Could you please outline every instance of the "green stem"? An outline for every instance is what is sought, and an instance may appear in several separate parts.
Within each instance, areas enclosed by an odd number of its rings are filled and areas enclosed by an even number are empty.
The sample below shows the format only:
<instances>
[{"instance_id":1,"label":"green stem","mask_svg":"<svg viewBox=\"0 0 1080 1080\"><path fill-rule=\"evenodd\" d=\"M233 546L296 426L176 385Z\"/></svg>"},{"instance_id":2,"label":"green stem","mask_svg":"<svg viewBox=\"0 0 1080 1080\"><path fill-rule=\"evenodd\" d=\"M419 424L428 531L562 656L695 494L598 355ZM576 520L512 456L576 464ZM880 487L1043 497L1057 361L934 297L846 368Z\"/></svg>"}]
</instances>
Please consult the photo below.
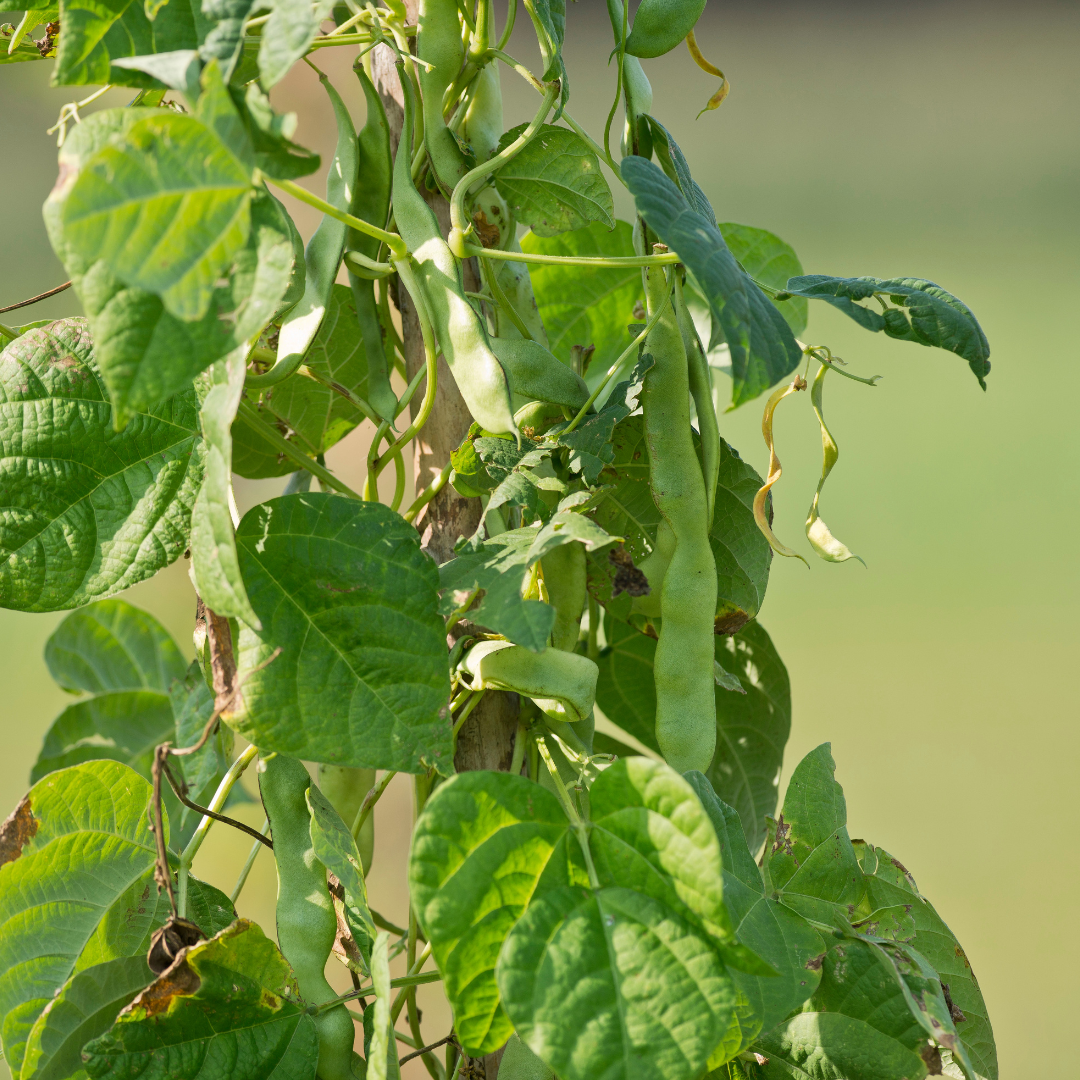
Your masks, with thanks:
<instances>
[{"instance_id":1,"label":"green stem","mask_svg":"<svg viewBox=\"0 0 1080 1080\"><path fill-rule=\"evenodd\" d=\"M180 855L179 878L178 915L182 918L186 917L188 874L193 861L214 821L211 817L203 815L191 839ZM233 788L251 762L258 755L258 748L250 744L230 767L219 784L207 808L215 813L219 813Z\"/></svg>"},{"instance_id":2,"label":"green stem","mask_svg":"<svg viewBox=\"0 0 1080 1080\"><path fill-rule=\"evenodd\" d=\"M369 420L377 425L382 421L369 403L354 392L343 385L321 375L306 365L300 365L297 370L297 374L312 380L346 399Z\"/></svg>"},{"instance_id":3,"label":"green stem","mask_svg":"<svg viewBox=\"0 0 1080 1080\"><path fill-rule=\"evenodd\" d=\"M9 327L4 324L0 323L0 333L14 341L19 335L15 330Z\"/></svg>"},{"instance_id":4,"label":"green stem","mask_svg":"<svg viewBox=\"0 0 1080 1080\"><path fill-rule=\"evenodd\" d=\"M382 262L369 258L359 251L347 251L344 256L344 260L354 271L358 271L360 276L368 277L374 279L385 277L394 272L391 264L387 262Z\"/></svg>"},{"instance_id":5,"label":"green stem","mask_svg":"<svg viewBox=\"0 0 1080 1080\"><path fill-rule=\"evenodd\" d=\"M573 827L584 857L591 886L598 891L601 887L593 861L589 845L587 828L570 799L543 736L535 738L536 746L553 780L556 792Z\"/></svg>"},{"instance_id":6,"label":"green stem","mask_svg":"<svg viewBox=\"0 0 1080 1080\"><path fill-rule=\"evenodd\" d=\"M500 50L505 48L510 39L515 24L518 4L518 0L509 0L508 5L507 21L502 34L499 40L498 46Z\"/></svg>"},{"instance_id":7,"label":"green stem","mask_svg":"<svg viewBox=\"0 0 1080 1080\"><path fill-rule=\"evenodd\" d=\"M360 500L361 496L337 478L328 470L312 458L301 451L286 439L271 425L265 421L254 406L245 399L241 399L237 413L266 441L281 453L302 468L308 471L322 483L344 495Z\"/></svg>"},{"instance_id":8,"label":"green stem","mask_svg":"<svg viewBox=\"0 0 1080 1080\"><path fill-rule=\"evenodd\" d=\"M452 471L452 463L448 462L428 487L418 495L404 515L405 521L413 522L422 510L445 486Z\"/></svg>"},{"instance_id":9,"label":"green stem","mask_svg":"<svg viewBox=\"0 0 1080 1080\"><path fill-rule=\"evenodd\" d=\"M294 182L286 179L275 179L267 177L268 181L301 201L346 224L353 228L385 243L398 259L407 257L407 247L399 235L382 229L337 208L325 200L320 198Z\"/></svg>"},{"instance_id":10,"label":"green stem","mask_svg":"<svg viewBox=\"0 0 1080 1080\"><path fill-rule=\"evenodd\" d=\"M437 971L431 971L392 979L390 983L391 990L412 987L442 980L441 974ZM316 1011L320 1013L360 997L370 996L373 991L373 985L369 983L345 994L329 1000L318 1006ZM427 959L426 954L423 959Z\"/></svg>"},{"instance_id":11,"label":"green stem","mask_svg":"<svg viewBox=\"0 0 1080 1080\"><path fill-rule=\"evenodd\" d=\"M623 353L617 358L596 388L563 433L573 431L577 426L608 383L620 369L625 361L646 338L670 304L670 292L664 304L658 308L645 327Z\"/></svg>"},{"instance_id":12,"label":"green stem","mask_svg":"<svg viewBox=\"0 0 1080 1080\"><path fill-rule=\"evenodd\" d=\"M392 779L397 775L397 771L388 771L378 784L367 793L359 809L352 825L351 831L354 839L359 836L360 831L376 804L382 796ZM400 928L392 927L393 931L401 933ZM383 929L391 929L388 925Z\"/></svg>"},{"instance_id":13,"label":"green stem","mask_svg":"<svg viewBox=\"0 0 1080 1080\"><path fill-rule=\"evenodd\" d=\"M244 887L260 849L266 846L259 841L254 841L251 849L230 896L230 902L235 905L236 901ZM266 836L269 828L269 822L267 817L260 831Z\"/></svg>"},{"instance_id":14,"label":"green stem","mask_svg":"<svg viewBox=\"0 0 1080 1080\"><path fill-rule=\"evenodd\" d=\"M485 262L481 262L480 266L482 274L497 304L507 315L514 326L525 340L533 340L533 336L518 313L509 302L497 280L497 271L490 267Z\"/></svg>"},{"instance_id":15,"label":"green stem","mask_svg":"<svg viewBox=\"0 0 1080 1080\"><path fill-rule=\"evenodd\" d=\"M477 706L485 693L484 689L475 692L455 721L453 729L453 736L455 740L462 726Z\"/></svg>"},{"instance_id":16,"label":"green stem","mask_svg":"<svg viewBox=\"0 0 1080 1080\"><path fill-rule=\"evenodd\" d=\"M469 190L479 181L490 175L516 156L535 136L549 114L560 91L560 86L557 80L547 88L541 108L521 134L501 151L488 160L477 166L459 180L451 196L451 209L452 239L456 229L462 238L466 233L464 202ZM455 246L451 238L451 249Z\"/></svg>"},{"instance_id":17,"label":"green stem","mask_svg":"<svg viewBox=\"0 0 1080 1080\"><path fill-rule=\"evenodd\" d=\"M485 259L519 262L540 265L582 266L596 268L616 268L641 267L659 265L670 265L680 262L680 257L674 252L656 255L601 257L577 256L558 256L480 247L467 243L463 245L466 258L474 256Z\"/></svg>"}]
</instances>

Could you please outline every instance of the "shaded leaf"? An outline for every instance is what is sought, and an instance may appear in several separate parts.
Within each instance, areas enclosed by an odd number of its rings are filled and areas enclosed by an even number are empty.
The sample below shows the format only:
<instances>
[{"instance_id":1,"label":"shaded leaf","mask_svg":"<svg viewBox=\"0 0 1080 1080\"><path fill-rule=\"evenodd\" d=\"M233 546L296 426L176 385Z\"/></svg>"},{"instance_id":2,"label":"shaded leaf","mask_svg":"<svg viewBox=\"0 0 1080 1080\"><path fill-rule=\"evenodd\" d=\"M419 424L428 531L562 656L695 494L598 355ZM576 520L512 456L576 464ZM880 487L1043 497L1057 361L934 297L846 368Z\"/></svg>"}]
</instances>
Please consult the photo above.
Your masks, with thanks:
<instances>
[{"instance_id":1,"label":"shaded leaf","mask_svg":"<svg viewBox=\"0 0 1080 1080\"><path fill-rule=\"evenodd\" d=\"M529 266L529 273L538 309L548 336L549 347L556 356L568 356L573 344L596 346L586 379L592 386L630 343L625 327L633 320L634 307L644 296L639 267L594 268L584 275L579 267L552 264ZM617 221L613 232L599 222L550 239L528 232L520 238L523 252L562 256L633 256L632 226L626 222Z\"/></svg>"},{"instance_id":2,"label":"shaded leaf","mask_svg":"<svg viewBox=\"0 0 1080 1080\"><path fill-rule=\"evenodd\" d=\"M408 878L418 917L432 945L448 997L454 1009L456 1034L467 1051L476 1055L499 1048L514 1030L500 1003L494 968L504 939L525 910L556 848L566 849L568 822L555 796L527 779L500 773L478 771L458 774L435 790L414 830Z\"/></svg>"},{"instance_id":3,"label":"shaded leaf","mask_svg":"<svg viewBox=\"0 0 1080 1080\"><path fill-rule=\"evenodd\" d=\"M63 610L114 593L150 576L176 559L187 546L191 509L202 473L194 392L189 391L135 413L124 431L114 431L112 409L93 357L92 346L84 319L67 319L24 334L0 354L0 473L8 502L0 532L0 602L5 607L30 611Z\"/></svg>"},{"instance_id":4,"label":"shaded leaf","mask_svg":"<svg viewBox=\"0 0 1080 1080\"><path fill-rule=\"evenodd\" d=\"M327 494L294 494L262 503L245 516L237 532L240 567L252 606L264 630L242 630L239 667L244 678L243 704L230 719L231 726L262 748L324 763L418 772L429 767L451 771L452 746L448 712L449 689L443 624L437 613L438 574L434 563L422 553L416 530L386 507ZM270 663L276 648L283 651Z\"/></svg>"},{"instance_id":5,"label":"shaded leaf","mask_svg":"<svg viewBox=\"0 0 1080 1080\"><path fill-rule=\"evenodd\" d=\"M697 795L717 834L722 852L724 900L738 940L772 965L779 976L762 977L736 971L731 974L746 999L750 1012L743 1025L742 1047L762 1030L768 1031L809 998L820 982L821 961L826 949L823 937L800 916L765 894L761 874L748 848L738 812L715 796L707 777L693 771L685 776Z\"/></svg>"},{"instance_id":6,"label":"shaded leaf","mask_svg":"<svg viewBox=\"0 0 1080 1080\"><path fill-rule=\"evenodd\" d=\"M948 986L952 1002L964 1018L954 1015L957 1028L977 1073L989 1080L996 1080L998 1071L996 1047L981 989L965 952L954 935L930 903L919 892L911 875L902 864L887 852L864 841L858 840L852 842L861 865L866 894L861 910L872 912L903 906L910 918L915 932L911 942L933 967L943 983Z\"/></svg>"},{"instance_id":7,"label":"shaded leaf","mask_svg":"<svg viewBox=\"0 0 1080 1080\"><path fill-rule=\"evenodd\" d=\"M89 1044L84 1051L87 1071L94 1080L145 1075L189 1079L210 1075L227 1080L259 1077L268 1080L314 1080L318 1054L318 1039L313 1019L296 998L296 985L289 966L275 944L253 923L240 918L215 937L183 950L175 962L122 1012L109 1032Z\"/></svg>"},{"instance_id":8,"label":"shaded leaf","mask_svg":"<svg viewBox=\"0 0 1080 1080\"><path fill-rule=\"evenodd\" d=\"M611 192L602 174L597 156L581 136L572 130L544 124L532 141L493 175L493 182L517 220L531 229L536 236L546 237L582 228L594 221L615 228L614 206ZM523 132L526 124L506 132L500 140L498 150L502 150Z\"/></svg>"},{"instance_id":9,"label":"shaded leaf","mask_svg":"<svg viewBox=\"0 0 1080 1080\"><path fill-rule=\"evenodd\" d=\"M111 960L76 973L62 987L35 1023L28 1040L21 1075L33 1080L60 1080L73 1076L85 1076L81 1054L84 1045L110 1028L118 1013L155 978L144 957L140 955Z\"/></svg>"},{"instance_id":10,"label":"shaded leaf","mask_svg":"<svg viewBox=\"0 0 1080 1080\"><path fill-rule=\"evenodd\" d=\"M608 616L605 622L605 633L608 645L600 654L596 699L598 706L606 717L656 753L660 753L655 734L655 687L653 679L653 663L656 641L624 623Z\"/></svg>"},{"instance_id":11,"label":"shaded leaf","mask_svg":"<svg viewBox=\"0 0 1080 1080\"><path fill-rule=\"evenodd\" d=\"M974 315L963 302L934 283L922 278L881 279L872 277L842 278L825 275L793 277L786 285L786 292L796 296L825 300L865 328L875 332L885 331L888 336L948 350L966 359L984 390L986 377L990 370L988 342ZM882 312L861 303L878 297L896 306Z\"/></svg>"},{"instance_id":12,"label":"shaded leaf","mask_svg":"<svg viewBox=\"0 0 1080 1080\"><path fill-rule=\"evenodd\" d=\"M716 638L716 656L720 663L739 678L746 695L717 693L717 752L707 775L718 797L735 808L746 830L747 843L752 851L758 852L766 834L766 817L775 813L780 772L791 723L791 692L787 671L768 634L758 622L750 621L737 634Z\"/></svg>"},{"instance_id":13,"label":"shaded leaf","mask_svg":"<svg viewBox=\"0 0 1080 1080\"><path fill-rule=\"evenodd\" d=\"M280 81L295 62L305 55L318 30L320 24L330 13L334 2L325 0L313 6L310 0L272 0L270 18L262 32L258 61L261 84L268 89Z\"/></svg>"},{"instance_id":14,"label":"shaded leaf","mask_svg":"<svg viewBox=\"0 0 1080 1080\"><path fill-rule=\"evenodd\" d=\"M504 635L513 642L539 652L545 649L555 621L555 608L539 600L522 600L521 592L530 561L530 553L539 531L537 525L502 533L477 544L468 544L460 548L456 557L439 567L440 613L447 617L466 601L474 590L484 590L479 604L469 610L469 619Z\"/></svg>"},{"instance_id":15,"label":"shaded leaf","mask_svg":"<svg viewBox=\"0 0 1080 1080\"><path fill-rule=\"evenodd\" d=\"M184 676L186 665L180 652L167 631L152 615L118 598L98 602L67 615L45 643L45 661L54 680L68 692L104 693L108 691L145 689L167 694L174 680Z\"/></svg>"},{"instance_id":16,"label":"shaded leaf","mask_svg":"<svg viewBox=\"0 0 1080 1080\"><path fill-rule=\"evenodd\" d=\"M148 824L152 785L119 761L93 761L50 774L34 785L0 829L0 1007L4 1056L16 1071L20 1068L29 1031L55 993L76 972L110 960L146 953L152 933L170 913L166 896L157 894L153 880L155 846ZM190 916L211 934L227 900L216 891L192 881Z\"/></svg>"},{"instance_id":17,"label":"shaded leaf","mask_svg":"<svg viewBox=\"0 0 1080 1080\"><path fill-rule=\"evenodd\" d=\"M624 538L611 535L579 511L574 509L565 509L557 512L542 526L529 550L528 560L530 564L556 548L571 542L580 542L589 553L600 550Z\"/></svg>"},{"instance_id":18,"label":"shaded leaf","mask_svg":"<svg viewBox=\"0 0 1080 1080\"><path fill-rule=\"evenodd\" d=\"M250 82L245 89L241 100L239 88L231 87L230 92L244 122L254 150L256 166L266 175L278 179L295 179L316 171L322 161L317 153L292 142L298 121L296 113L276 114L273 110L269 99L257 82Z\"/></svg>"},{"instance_id":19,"label":"shaded leaf","mask_svg":"<svg viewBox=\"0 0 1080 1080\"><path fill-rule=\"evenodd\" d=\"M201 319L210 307L216 282L246 244L250 232L252 191L249 167L213 131L193 116L155 110L98 150L83 166L64 202L62 216L64 241L82 259L99 259L125 283L159 295L170 313L185 321Z\"/></svg>"},{"instance_id":20,"label":"shaded leaf","mask_svg":"<svg viewBox=\"0 0 1080 1080\"><path fill-rule=\"evenodd\" d=\"M708 221L715 221L715 215L711 205L701 189L692 178L689 165L681 149L670 133L661 123L651 116L645 115L639 119L648 123L654 150L661 166L668 177L675 182L692 207L702 214Z\"/></svg>"},{"instance_id":21,"label":"shaded leaf","mask_svg":"<svg viewBox=\"0 0 1080 1080\"><path fill-rule=\"evenodd\" d=\"M829 949L824 958L820 984L807 1009L759 1038L754 1046L770 1059L762 1074L767 1078L844 1077L853 1080L918 1080L927 1075L926 1062L919 1051L930 1051L924 1030L911 1013L889 959L868 942L847 939Z\"/></svg>"},{"instance_id":22,"label":"shaded leaf","mask_svg":"<svg viewBox=\"0 0 1080 1080\"><path fill-rule=\"evenodd\" d=\"M606 888L594 892L581 886L553 889L534 900L509 936L498 960L497 979L505 1007L521 1040L562 1078L578 1080L603 1076L612 1080L651 1077L667 1080L689 1080L700 1073L730 1024L736 998L734 985L704 933L660 902L625 888Z\"/></svg>"},{"instance_id":23,"label":"shaded leaf","mask_svg":"<svg viewBox=\"0 0 1080 1080\"><path fill-rule=\"evenodd\" d=\"M795 369L803 356L790 329L777 309L741 270L712 219L693 208L676 185L659 167L641 157L631 156L622 160L621 169L639 212L664 243L677 252L702 289L713 315L713 348L721 331L730 348L733 377L733 408L757 396Z\"/></svg>"}]
</instances>

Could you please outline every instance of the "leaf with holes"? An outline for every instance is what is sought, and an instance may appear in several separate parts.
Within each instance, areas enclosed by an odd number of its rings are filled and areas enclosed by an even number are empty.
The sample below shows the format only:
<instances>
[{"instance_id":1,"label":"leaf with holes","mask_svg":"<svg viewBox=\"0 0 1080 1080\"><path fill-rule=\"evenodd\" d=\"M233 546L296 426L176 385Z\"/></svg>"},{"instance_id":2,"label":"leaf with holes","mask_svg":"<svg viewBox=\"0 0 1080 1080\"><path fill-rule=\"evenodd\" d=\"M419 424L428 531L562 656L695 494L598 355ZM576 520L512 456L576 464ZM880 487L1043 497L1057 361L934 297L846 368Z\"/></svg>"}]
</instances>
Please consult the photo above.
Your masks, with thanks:
<instances>
[{"instance_id":1,"label":"leaf with holes","mask_svg":"<svg viewBox=\"0 0 1080 1080\"><path fill-rule=\"evenodd\" d=\"M0 528L0 606L27 611L55 611L76 607L131 586L173 562L187 547L191 511L202 473L195 395L191 390L135 413L123 431L114 431L112 408L96 363L85 319L66 319L32 331L15 340L0 355L0 478L6 505Z\"/></svg>"},{"instance_id":2,"label":"leaf with holes","mask_svg":"<svg viewBox=\"0 0 1080 1080\"><path fill-rule=\"evenodd\" d=\"M17 1072L32 1027L57 990L75 973L110 960L146 953L152 932L164 922L169 910L166 895L157 893L153 880L156 852L149 826L152 785L119 761L93 761L52 773L35 784L0 829L0 1010L4 1056ZM233 917L225 897L193 881L192 916L208 934L221 928L220 916Z\"/></svg>"},{"instance_id":3,"label":"leaf with holes","mask_svg":"<svg viewBox=\"0 0 1080 1080\"><path fill-rule=\"evenodd\" d=\"M452 739L448 717L449 687L444 629L437 612L438 568L421 550L417 531L387 507L328 494L298 494L272 499L247 513L237 532L240 567L252 606L263 628L241 630L239 667L243 681L242 704L230 717L230 725L261 748L324 763L419 772L433 766L445 774L452 771Z\"/></svg>"},{"instance_id":4,"label":"leaf with holes","mask_svg":"<svg viewBox=\"0 0 1080 1080\"><path fill-rule=\"evenodd\" d=\"M277 947L254 923L241 918L211 939L184 949L174 963L124 1010L107 1033L89 1043L83 1052L87 1070L94 1080L116 1080L144 1073L184 1080L210 1075L228 1080L259 1076L271 1080L314 1080L318 1054L318 1038L314 1021L300 1001L290 967Z\"/></svg>"}]
</instances>

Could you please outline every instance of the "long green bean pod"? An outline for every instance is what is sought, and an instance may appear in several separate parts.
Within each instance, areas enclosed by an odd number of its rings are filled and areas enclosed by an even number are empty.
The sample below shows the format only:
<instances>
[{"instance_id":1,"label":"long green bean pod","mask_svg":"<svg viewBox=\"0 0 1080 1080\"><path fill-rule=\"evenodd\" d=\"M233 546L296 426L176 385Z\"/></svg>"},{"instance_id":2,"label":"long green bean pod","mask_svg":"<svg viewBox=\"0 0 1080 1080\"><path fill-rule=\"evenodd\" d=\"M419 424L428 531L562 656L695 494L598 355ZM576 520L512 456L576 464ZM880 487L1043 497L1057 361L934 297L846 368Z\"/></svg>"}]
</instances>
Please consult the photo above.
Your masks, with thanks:
<instances>
[{"instance_id":1,"label":"long green bean pod","mask_svg":"<svg viewBox=\"0 0 1080 1080\"><path fill-rule=\"evenodd\" d=\"M713 398L711 375L706 355L691 316L683 299L681 278L677 274L675 286L675 309L687 357L690 392L694 402L697 414L702 456L702 471L705 482L709 528L713 521L720 460L720 440Z\"/></svg>"},{"instance_id":2,"label":"long green bean pod","mask_svg":"<svg viewBox=\"0 0 1080 1080\"><path fill-rule=\"evenodd\" d=\"M336 915L328 889L325 866L315 857L310 836L310 815L305 796L311 781L304 765L296 759L278 754L261 763L260 790L271 829L278 874L277 927L279 944L296 977L301 997L310 1005L322 1005L338 996L326 979L324 970L334 942L337 926ZM319 1041L318 1080L353 1080L352 1062L354 1034L353 1021L343 1004L319 1013L315 1018Z\"/></svg>"},{"instance_id":3,"label":"long green bean pod","mask_svg":"<svg viewBox=\"0 0 1080 1080\"><path fill-rule=\"evenodd\" d=\"M650 484L654 501L674 536L675 547L661 586L661 623L654 663L657 741L668 763L679 772L708 769L715 749L716 729L713 666L717 582L715 564L710 546L705 486L695 451L690 425L688 365L677 318L668 303L670 286L662 268L652 266L644 272L649 315L661 312L644 346L655 362L646 376L642 396L645 432L650 456Z\"/></svg>"},{"instance_id":4,"label":"long green bean pod","mask_svg":"<svg viewBox=\"0 0 1080 1080\"><path fill-rule=\"evenodd\" d=\"M306 279L303 297L285 316L280 331L276 362L270 370L260 375L247 375L246 386L253 388L272 386L295 373L316 335L324 317L343 254L348 226L325 213L323 218L305 249ZM357 178L359 162L359 144L351 117L339 94L325 75L320 74L320 81L332 103L337 126L337 145L327 178L327 202L342 211L349 211Z\"/></svg>"},{"instance_id":5,"label":"long green bean pod","mask_svg":"<svg viewBox=\"0 0 1080 1080\"><path fill-rule=\"evenodd\" d=\"M417 56L428 63L417 65L422 99L425 145L437 180L448 193L468 170L465 158L454 136L445 123L443 109L444 97L461 70L465 57L457 0L420 0L417 23Z\"/></svg>"},{"instance_id":6,"label":"long green bean pod","mask_svg":"<svg viewBox=\"0 0 1080 1080\"><path fill-rule=\"evenodd\" d=\"M318 768L318 781L320 789L345 823L351 826L356 819L365 796L376 784L376 770L335 765L320 764ZM358 834L355 838L365 876L369 873L373 860L374 838L374 817L370 814L362 824Z\"/></svg>"},{"instance_id":7,"label":"long green bean pod","mask_svg":"<svg viewBox=\"0 0 1080 1080\"><path fill-rule=\"evenodd\" d=\"M433 323L438 344L473 418L485 429L496 434L516 432L507 378L491 348L480 318L465 296L460 267L441 234L436 217L417 189L412 179L409 155L399 148L394 167L393 200L398 228L416 264L418 284L424 295ZM405 106L405 115L401 147L411 146L415 107L414 89L402 71Z\"/></svg>"},{"instance_id":8,"label":"long green bean pod","mask_svg":"<svg viewBox=\"0 0 1080 1080\"><path fill-rule=\"evenodd\" d=\"M556 547L543 556L542 564L549 602L555 609L556 619L550 640L551 646L556 649L569 652L573 652L579 637L581 619L586 599L586 560L585 549L582 544L574 542Z\"/></svg>"},{"instance_id":9,"label":"long green bean pod","mask_svg":"<svg viewBox=\"0 0 1080 1080\"><path fill-rule=\"evenodd\" d=\"M392 180L392 159L389 126L381 99L361 63L356 62L354 69L365 95L368 119L358 135L359 153L358 176L351 201L350 214L381 227L385 226L389 211ZM367 399L382 419L392 421L398 401L391 387L373 278L359 275L349 266L349 279L364 344L367 369ZM377 239L352 229L348 232L348 248L373 260L377 258L381 244Z\"/></svg>"}]
</instances>

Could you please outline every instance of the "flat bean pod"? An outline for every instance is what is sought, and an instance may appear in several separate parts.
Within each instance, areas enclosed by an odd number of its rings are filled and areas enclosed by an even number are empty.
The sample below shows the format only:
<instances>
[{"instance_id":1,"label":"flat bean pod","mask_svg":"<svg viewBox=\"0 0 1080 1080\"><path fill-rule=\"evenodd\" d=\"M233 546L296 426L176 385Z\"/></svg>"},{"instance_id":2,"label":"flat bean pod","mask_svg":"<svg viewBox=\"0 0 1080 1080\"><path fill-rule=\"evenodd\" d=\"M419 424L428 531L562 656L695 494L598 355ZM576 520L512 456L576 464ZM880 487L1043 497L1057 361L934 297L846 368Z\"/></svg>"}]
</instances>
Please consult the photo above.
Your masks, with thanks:
<instances>
[{"instance_id":1,"label":"flat bean pod","mask_svg":"<svg viewBox=\"0 0 1080 1080\"><path fill-rule=\"evenodd\" d=\"M325 978L325 968L337 931L337 918L328 889L325 866L314 855L310 833L310 815L305 796L311 781L304 765L297 759L277 754L261 762L260 791L271 829L278 874L277 923L279 946L294 972L301 997L310 1005L322 1005L338 995ZM352 1065L354 1033L353 1021L343 1004L319 1013L315 1018L319 1041L318 1080L354 1080Z\"/></svg>"},{"instance_id":2,"label":"flat bean pod","mask_svg":"<svg viewBox=\"0 0 1080 1080\"><path fill-rule=\"evenodd\" d=\"M489 343L487 334L476 312L465 296L460 267L441 234L436 217L413 183L408 153L399 151L395 161L393 191L395 217L399 231L416 263L418 284L427 302L438 344L472 416L485 429L495 434L516 433L507 378ZM410 146L415 112L414 90L402 71L405 102L405 117L401 146Z\"/></svg>"},{"instance_id":3,"label":"flat bean pod","mask_svg":"<svg viewBox=\"0 0 1080 1080\"><path fill-rule=\"evenodd\" d=\"M280 329L276 363L263 375L249 375L246 380L247 387L261 388L273 385L295 373L316 335L324 317L343 254L348 226L326 214L305 249L306 278L303 297L285 316ZM328 175L326 201L342 211L349 212L359 167L359 144L351 117L340 96L324 74L319 78L333 106L337 127L337 145Z\"/></svg>"},{"instance_id":4,"label":"flat bean pod","mask_svg":"<svg viewBox=\"0 0 1080 1080\"><path fill-rule=\"evenodd\" d=\"M450 191L468 170L465 158L454 136L445 123L443 109L444 97L461 70L465 57L457 0L420 0L417 22L417 56L428 64L417 65L422 98L425 146L436 178L446 191Z\"/></svg>"},{"instance_id":5,"label":"flat bean pod","mask_svg":"<svg viewBox=\"0 0 1080 1080\"><path fill-rule=\"evenodd\" d=\"M585 548L581 543L573 542L556 547L543 556L542 564L549 603L555 608L556 620L550 639L553 649L569 652L573 652L578 640L582 615L586 599L587 572Z\"/></svg>"},{"instance_id":6,"label":"flat bean pod","mask_svg":"<svg viewBox=\"0 0 1080 1080\"><path fill-rule=\"evenodd\" d=\"M519 338L513 339L493 338L491 348L509 377L512 392L527 399L549 402L577 410L587 401L590 393L585 381L538 342Z\"/></svg>"},{"instance_id":7,"label":"flat bean pod","mask_svg":"<svg viewBox=\"0 0 1080 1080\"><path fill-rule=\"evenodd\" d=\"M670 286L661 267L648 268L645 279L649 316L659 315L644 345L655 361L646 376L642 396L645 432L650 456L650 484L654 501L671 530L675 544L660 592L661 622L654 662L654 678L657 698L656 727L657 741L669 764L678 771L709 768L715 748L716 730L713 672L715 611L717 594L716 568L710 545L705 486L692 439L689 412L689 380L686 354L677 318L670 305Z\"/></svg>"}]
</instances>

